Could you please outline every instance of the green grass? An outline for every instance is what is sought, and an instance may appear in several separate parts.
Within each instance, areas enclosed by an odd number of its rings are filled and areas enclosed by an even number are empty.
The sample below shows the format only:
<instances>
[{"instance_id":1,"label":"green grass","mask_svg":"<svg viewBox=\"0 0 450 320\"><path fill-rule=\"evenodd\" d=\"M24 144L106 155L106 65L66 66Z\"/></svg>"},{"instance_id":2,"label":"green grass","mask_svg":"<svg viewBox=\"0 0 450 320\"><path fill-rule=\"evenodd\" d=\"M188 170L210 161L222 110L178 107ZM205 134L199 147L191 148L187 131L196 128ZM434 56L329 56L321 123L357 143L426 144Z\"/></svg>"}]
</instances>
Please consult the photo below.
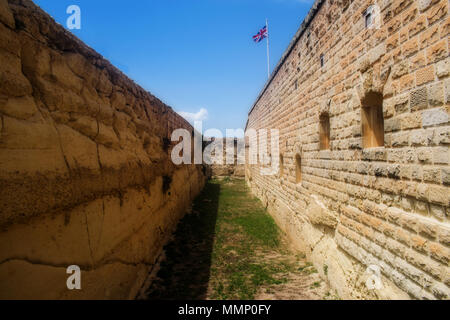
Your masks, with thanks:
<instances>
[{"instance_id":1,"label":"green grass","mask_svg":"<svg viewBox=\"0 0 450 320\"><path fill-rule=\"evenodd\" d=\"M266 261L260 254L279 248L280 231L272 218L263 207L259 200L251 196L243 180L213 180L209 184L220 184L221 188L216 226L216 239L213 247L211 277L213 288L212 299L253 299L259 288L264 285L279 284L287 281L281 275L291 269L288 263Z\"/></svg>"},{"instance_id":2,"label":"green grass","mask_svg":"<svg viewBox=\"0 0 450 320\"><path fill-rule=\"evenodd\" d=\"M278 236L278 230L272 218L267 215L260 214L256 213L250 213L249 215L235 218L232 222L242 227L247 236L251 238L255 241L259 241L263 245L270 247L277 247L279 243Z\"/></svg>"},{"instance_id":3,"label":"green grass","mask_svg":"<svg viewBox=\"0 0 450 320\"><path fill-rule=\"evenodd\" d=\"M165 247L166 259L162 262L158 277L148 292L149 299L216 299L220 300L241 299L253 299L258 291L264 287L283 283L287 281L286 274L294 269L291 263L278 259L266 258L272 253L280 253L284 250L280 243L280 231L259 200L252 196L243 180L225 178L221 180L213 180L209 181L200 196L194 201L191 214L186 215L180 222L172 242Z\"/></svg>"},{"instance_id":4,"label":"green grass","mask_svg":"<svg viewBox=\"0 0 450 320\"><path fill-rule=\"evenodd\" d=\"M311 274L318 273L317 269L310 263L308 262L303 266L298 268L298 271L300 271L306 274Z\"/></svg>"}]
</instances>

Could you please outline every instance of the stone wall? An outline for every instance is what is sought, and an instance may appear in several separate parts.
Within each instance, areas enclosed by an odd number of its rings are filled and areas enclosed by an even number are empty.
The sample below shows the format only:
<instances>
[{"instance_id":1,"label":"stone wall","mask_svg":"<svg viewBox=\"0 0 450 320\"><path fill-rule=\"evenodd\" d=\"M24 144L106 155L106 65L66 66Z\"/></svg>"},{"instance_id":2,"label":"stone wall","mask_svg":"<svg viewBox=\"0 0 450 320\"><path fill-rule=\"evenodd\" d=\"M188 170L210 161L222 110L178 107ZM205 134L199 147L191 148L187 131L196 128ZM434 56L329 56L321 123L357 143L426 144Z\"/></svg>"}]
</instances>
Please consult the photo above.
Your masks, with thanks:
<instances>
[{"instance_id":1,"label":"stone wall","mask_svg":"<svg viewBox=\"0 0 450 320\"><path fill-rule=\"evenodd\" d=\"M251 189L264 202L279 224L288 234L298 249L306 252L322 276L328 280L342 298L394 298L449 299L450 293L449 158L450 128L449 121L450 81L449 35L450 29L449 0L381 0L377 1L317 0L249 114L247 129L280 129L280 147L283 158L283 175L261 177L258 165L246 165L246 178ZM369 148L363 147L362 108L371 97L378 97L382 106L384 125L384 146ZM372 264L381 267L383 290L367 290L365 269ZM325 114L330 118L330 150L320 150L320 117ZM369 29L365 24L365 10L374 3L381 9L380 28ZM296 159L301 167L300 182L296 177Z\"/></svg>"},{"instance_id":2,"label":"stone wall","mask_svg":"<svg viewBox=\"0 0 450 320\"><path fill-rule=\"evenodd\" d=\"M244 164L245 159L243 153L239 154L239 150L238 146L242 144L242 150L245 150L244 140L237 139L233 139L233 147L227 145L227 138L223 138L223 143L222 164L212 164L211 166L212 176L219 177L230 177L241 178L245 177L245 168ZM233 159L233 163L231 163L230 159ZM227 156L229 157L227 162Z\"/></svg>"},{"instance_id":3,"label":"stone wall","mask_svg":"<svg viewBox=\"0 0 450 320\"><path fill-rule=\"evenodd\" d=\"M194 129L169 107L134 83L96 52L82 43L29 0L0 0L0 278L0 298L63 299L91 298L98 299L134 298L174 228L204 184L205 176L203 166L188 165L175 167L170 160L171 145L170 134L174 128ZM82 291L69 291L66 286L66 267L77 264L82 270Z\"/></svg>"}]
</instances>

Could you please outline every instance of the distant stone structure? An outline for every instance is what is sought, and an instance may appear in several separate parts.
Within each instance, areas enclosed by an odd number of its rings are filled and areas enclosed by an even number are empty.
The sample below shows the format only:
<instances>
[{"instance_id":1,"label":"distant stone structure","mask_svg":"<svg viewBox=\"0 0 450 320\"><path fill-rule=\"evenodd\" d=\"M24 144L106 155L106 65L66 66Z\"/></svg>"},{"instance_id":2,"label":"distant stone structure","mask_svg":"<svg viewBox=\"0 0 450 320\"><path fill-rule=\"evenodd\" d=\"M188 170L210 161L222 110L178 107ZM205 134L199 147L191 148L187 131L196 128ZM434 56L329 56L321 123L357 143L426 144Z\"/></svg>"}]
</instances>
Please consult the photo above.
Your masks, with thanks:
<instances>
[{"instance_id":1,"label":"distant stone structure","mask_svg":"<svg viewBox=\"0 0 450 320\"><path fill-rule=\"evenodd\" d=\"M244 166L245 158L245 154L244 156L245 148L244 139L240 139L236 138L231 140L233 143L233 147L227 147L226 137L223 140L223 149L222 164L212 164L211 167L212 172L212 176L217 177L223 177L227 176L230 177L241 178L245 177L245 164ZM238 158L240 150L238 148L239 144L243 145L242 146L241 160ZM233 164L228 160L227 162L227 156L230 157L233 155Z\"/></svg>"},{"instance_id":2,"label":"distant stone structure","mask_svg":"<svg viewBox=\"0 0 450 320\"><path fill-rule=\"evenodd\" d=\"M247 129L280 129L280 170L277 176L262 176L259 165L246 165L246 179L253 193L262 200L283 230L287 232L293 243L304 252L342 298L393 298L450 299L450 225L449 221L450 177L449 129L450 73L449 43L450 21L448 0L381 0L377 1L317 0L249 113ZM378 267L381 272L382 288L365 286L371 271Z\"/></svg>"},{"instance_id":3,"label":"distant stone structure","mask_svg":"<svg viewBox=\"0 0 450 320\"><path fill-rule=\"evenodd\" d=\"M205 169L202 165L175 166L170 159L172 145L170 139L173 129L184 128L193 132L192 127L169 107L134 83L101 56L64 29L29 0L0 0L0 299L126 299L135 297L181 217L185 214L192 200L202 189L206 180ZM68 277L66 270L71 264L81 267L81 290L69 290L65 283Z\"/></svg>"}]
</instances>

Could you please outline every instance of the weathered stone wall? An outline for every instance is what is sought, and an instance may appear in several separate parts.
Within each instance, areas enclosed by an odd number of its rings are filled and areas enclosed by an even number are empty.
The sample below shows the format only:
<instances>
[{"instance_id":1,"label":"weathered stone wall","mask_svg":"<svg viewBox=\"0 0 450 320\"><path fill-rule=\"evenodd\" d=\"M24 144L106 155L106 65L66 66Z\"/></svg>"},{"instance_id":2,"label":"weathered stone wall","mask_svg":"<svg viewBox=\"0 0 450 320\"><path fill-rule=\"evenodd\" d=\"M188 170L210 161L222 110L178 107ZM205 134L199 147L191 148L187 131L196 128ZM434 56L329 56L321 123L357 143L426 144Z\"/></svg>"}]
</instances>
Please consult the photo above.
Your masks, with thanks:
<instances>
[{"instance_id":1,"label":"weathered stone wall","mask_svg":"<svg viewBox=\"0 0 450 320\"><path fill-rule=\"evenodd\" d=\"M262 199L279 224L289 234L295 246L306 252L317 268L343 298L407 298L448 299L450 295L449 153L450 133L449 119L450 79L449 39L450 23L448 0L403 0L355 1L317 0L271 78L249 114L247 129L280 129L280 147L284 162L283 176L260 176L259 166L246 165L246 178L253 192ZM382 96L385 147L363 149L361 115L363 102L370 95ZM372 291L366 289L364 271L371 264L381 266L384 289ZM319 150L319 118L323 113L330 116L331 146L329 150ZM367 30L363 13L372 3L381 7L381 28ZM301 182L297 184L295 159L298 154L301 160ZM321 53L325 56L323 68L320 61Z\"/></svg>"},{"instance_id":2,"label":"weathered stone wall","mask_svg":"<svg viewBox=\"0 0 450 320\"><path fill-rule=\"evenodd\" d=\"M227 138L223 138L223 143L222 164L212 164L211 166L212 176L221 177L232 177L241 178L245 177L244 154L245 146L243 142L244 140L237 139L233 139L233 147L227 145ZM239 149L239 145L243 146ZM234 161L231 164L231 159ZM241 154L238 153L242 150Z\"/></svg>"},{"instance_id":3,"label":"weathered stone wall","mask_svg":"<svg viewBox=\"0 0 450 320\"><path fill-rule=\"evenodd\" d=\"M93 50L86 46L28 0L0 0L0 298L62 299L83 298L133 298L162 250L163 244L205 183L204 167L194 165L174 166L170 159L171 146L170 134L175 127L193 130L190 125L167 106L134 83ZM66 286L66 267L77 264L82 270L82 291L69 291Z\"/></svg>"}]
</instances>

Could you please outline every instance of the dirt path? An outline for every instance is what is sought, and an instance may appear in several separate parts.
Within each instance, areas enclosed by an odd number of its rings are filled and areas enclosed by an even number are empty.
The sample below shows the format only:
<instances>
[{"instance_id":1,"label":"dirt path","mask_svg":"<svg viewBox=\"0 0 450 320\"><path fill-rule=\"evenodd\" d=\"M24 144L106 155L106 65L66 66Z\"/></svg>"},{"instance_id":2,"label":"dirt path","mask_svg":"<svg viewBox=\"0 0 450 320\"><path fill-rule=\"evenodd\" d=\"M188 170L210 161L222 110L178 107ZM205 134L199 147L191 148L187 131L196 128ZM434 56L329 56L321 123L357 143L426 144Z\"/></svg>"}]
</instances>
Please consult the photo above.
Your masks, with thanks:
<instances>
[{"instance_id":1,"label":"dirt path","mask_svg":"<svg viewBox=\"0 0 450 320\"><path fill-rule=\"evenodd\" d=\"M172 241L165 248L165 259L161 262L159 271L152 280L152 284L143 295L147 299L164 299L168 300L185 299L191 300L206 299L228 300L233 299L279 299L283 300L324 299L334 298L326 283L322 281L314 267L307 263L302 255L293 253L289 248L284 236L258 200L250 195L244 181L226 179L210 181L201 195L193 205L192 213L187 215L180 223Z\"/></svg>"}]
</instances>

